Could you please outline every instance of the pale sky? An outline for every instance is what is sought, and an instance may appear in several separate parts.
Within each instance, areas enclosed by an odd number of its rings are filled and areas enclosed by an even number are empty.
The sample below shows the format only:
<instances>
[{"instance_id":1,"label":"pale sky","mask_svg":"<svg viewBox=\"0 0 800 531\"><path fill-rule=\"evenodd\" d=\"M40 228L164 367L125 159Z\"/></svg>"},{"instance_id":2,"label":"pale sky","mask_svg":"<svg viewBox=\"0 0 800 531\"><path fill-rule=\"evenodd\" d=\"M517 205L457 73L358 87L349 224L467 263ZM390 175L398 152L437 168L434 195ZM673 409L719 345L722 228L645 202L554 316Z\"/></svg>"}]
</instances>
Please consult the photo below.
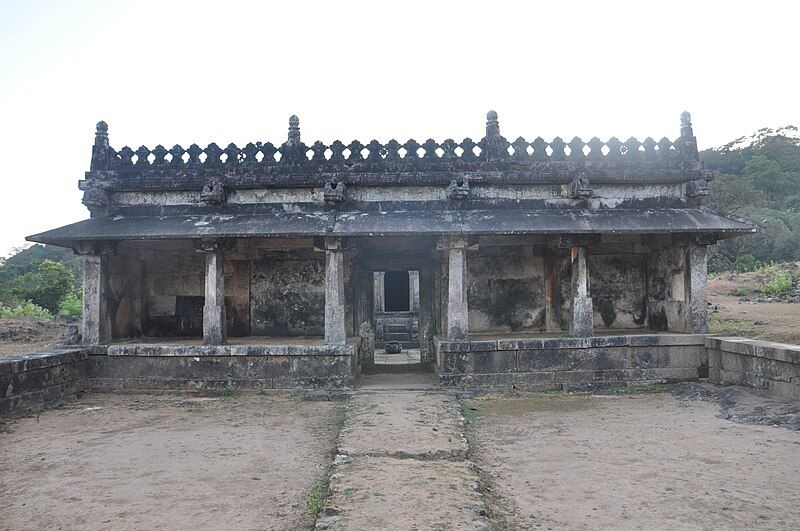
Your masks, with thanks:
<instances>
[{"instance_id":1,"label":"pale sky","mask_svg":"<svg viewBox=\"0 0 800 531\"><path fill-rule=\"evenodd\" d=\"M107 120L112 146L219 144L285 140L289 115L299 114L304 141L359 140L481 138L487 110L496 109L504 137L547 138L678 137L680 111L690 110L701 148L717 146L761 128L800 123L800 77L797 58L800 3L788 1L556 2L440 2L333 2L71 1L0 0L0 257L24 243L24 236L88 218L76 185L89 165L95 122Z\"/></svg>"}]
</instances>

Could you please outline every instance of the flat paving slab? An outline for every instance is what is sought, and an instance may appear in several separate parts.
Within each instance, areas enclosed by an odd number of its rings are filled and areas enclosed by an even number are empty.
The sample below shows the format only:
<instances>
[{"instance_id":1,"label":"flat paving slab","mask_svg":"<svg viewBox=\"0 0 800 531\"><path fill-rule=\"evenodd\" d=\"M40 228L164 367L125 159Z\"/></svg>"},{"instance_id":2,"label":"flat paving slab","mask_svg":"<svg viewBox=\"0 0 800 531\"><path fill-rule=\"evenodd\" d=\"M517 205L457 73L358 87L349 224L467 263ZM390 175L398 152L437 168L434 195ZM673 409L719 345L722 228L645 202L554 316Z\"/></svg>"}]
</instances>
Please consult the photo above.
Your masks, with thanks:
<instances>
[{"instance_id":1,"label":"flat paving slab","mask_svg":"<svg viewBox=\"0 0 800 531\"><path fill-rule=\"evenodd\" d=\"M248 394L222 398L193 398L182 396L122 395L96 394L43 413L39 416L0 423L0 529L293 529L312 528L315 517L305 502L328 469L335 450L337 429L337 403Z\"/></svg>"},{"instance_id":2,"label":"flat paving slab","mask_svg":"<svg viewBox=\"0 0 800 531\"><path fill-rule=\"evenodd\" d=\"M408 391L356 394L346 406L346 420L340 435L339 453L351 456L371 456L426 459L465 459L467 450L457 401L449 395Z\"/></svg>"},{"instance_id":3,"label":"flat paving slab","mask_svg":"<svg viewBox=\"0 0 800 531\"><path fill-rule=\"evenodd\" d=\"M358 530L389 529L487 529L482 500L477 490L476 477L465 461L401 459L386 457L357 457L336 467L336 472L331 481L331 494L327 504L329 517L318 520L317 528Z\"/></svg>"},{"instance_id":4,"label":"flat paving slab","mask_svg":"<svg viewBox=\"0 0 800 531\"><path fill-rule=\"evenodd\" d=\"M358 390L363 391L391 391L414 390L428 390L433 391L437 389L437 385L436 376L432 373L399 373L395 374L376 374L362 375L359 380Z\"/></svg>"},{"instance_id":5,"label":"flat paving slab","mask_svg":"<svg viewBox=\"0 0 800 531\"><path fill-rule=\"evenodd\" d=\"M467 431L474 460L493 486L489 504L493 514L503 514L510 528L543 528L753 529L800 529L800 433L783 427L748 425L730 422L730 407L699 388L682 387L680 396L669 392L607 396L552 394L529 394L514 398L484 397L469 401ZM747 403L749 410L760 411L759 416L743 409L739 417L762 423L768 401L760 400L762 408L752 408L754 398Z\"/></svg>"}]
</instances>

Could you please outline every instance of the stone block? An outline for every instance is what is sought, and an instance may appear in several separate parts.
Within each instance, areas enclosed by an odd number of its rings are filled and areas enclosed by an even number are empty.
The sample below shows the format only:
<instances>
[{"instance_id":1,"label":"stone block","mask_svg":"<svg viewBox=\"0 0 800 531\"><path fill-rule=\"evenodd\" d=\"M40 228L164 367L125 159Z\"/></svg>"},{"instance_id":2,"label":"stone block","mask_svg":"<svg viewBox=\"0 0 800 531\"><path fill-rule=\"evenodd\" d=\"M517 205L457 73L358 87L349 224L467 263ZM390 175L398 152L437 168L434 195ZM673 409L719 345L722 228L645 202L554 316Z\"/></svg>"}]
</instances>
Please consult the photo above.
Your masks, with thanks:
<instances>
[{"instance_id":1,"label":"stone block","mask_svg":"<svg viewBox=\"0 0 800 531\"><path fill-rule=\"evenodd\" d=\"M473 352L469 354L472 358L472 366L473 370L476 374L489 373L503 373L515 370L517 366L517 355L516 351L489 351L487 352Z\"/></svg>"}]
</instances>

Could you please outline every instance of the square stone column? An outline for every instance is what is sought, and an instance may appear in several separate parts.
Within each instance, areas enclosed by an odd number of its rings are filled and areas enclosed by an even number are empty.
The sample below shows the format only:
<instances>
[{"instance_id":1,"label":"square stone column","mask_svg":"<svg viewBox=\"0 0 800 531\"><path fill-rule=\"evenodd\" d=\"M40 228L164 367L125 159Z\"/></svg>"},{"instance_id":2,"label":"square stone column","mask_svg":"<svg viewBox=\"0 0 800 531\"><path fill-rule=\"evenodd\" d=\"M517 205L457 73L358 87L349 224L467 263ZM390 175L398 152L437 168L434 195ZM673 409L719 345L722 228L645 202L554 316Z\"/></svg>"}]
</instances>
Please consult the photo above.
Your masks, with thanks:
<instances>
[{"instance_id":1,"label":"square stone column","mask_svg":"<svg viewBox=\"0 0 800 531\"><path fill-rule=\"evenodd\" d=\"M345 345L346 339L344 273L344 257L340 239L325 239L326 264L325 279L325 343L332 345Z\"/></svg>"},{"instance_id":2,"label":"square stone column","mask_svg":"<svg viewBox=\"0 0 800 531\"><path fill-rule=\"evenodd\" d=\"M447 318L447 339L451 341L467 341L469 336L468 325L468 304L467 295L466 266L467 242L462 239L449 239L440 242L439 247L445 251L448 262L448 295Z\"/></svg>"},{"instance_id":3,"label":"square stone column","mask_svg":"<svg viewBox=\"0 0 800 531\"><path fill-rule=\"evenodd\" d=\"M578 246L571 249L571 267L572 317L570 324L570 335L577 337L591 337L593 333L593 302L589 295L589 284L586 247Z\"/></svg>"},{"instance_id":4,"label":"square stone column","mask_svg":"<svg viewBox=\"0 0 800 531\"><path fill-rule=\"evenodd\" d=\"M374 296L374 312L385 312L385 272L381 271L377 271L373 273L374 283L374 288L373 292Z\"/></svg>"},{"instance_id":5,"label":"square stone column","mask_svg":"<svg viewBox=\"0 0 800 531\"><path fill-rule=\"evenodd\" d=\"M224 255L216 246L205 251L205 300L203 310L203 337L205 345L221 345L225 343L227 338L226 327L226 316L224 295L225 291L224 284Z\"/></svg>"},{"instance_id":6,"label":"square stone column","mask_svg":"<svg viewBox=\"0 0 800 531\"><path fill-rule=\"evenodd\" d=\"M689 318L688 329L693 333L708 333L708 325L707 296L706 292L708 279L707 270L707 246L693 244L689 246L687 258L687 271L689 290Z\"/></svg>"},{"instance_id":7,"label":"square stone column","mask_svg":"<svg viewBox=\"0 0 800 531\"><path fill-rule=\"evenodd\" d=\"M107 257L99 254L85 254L83 269L83 301L82 330L82 344L89 346L105 344L110 341L110 330L107 322L105 292Z\"/></svg>"},{"instance_id":8,"label":"square stone column","mask_svg":"<svg viewBox=\"0 0 800 531\"><path fill-rule=\"evenodd\" d=\"M420 308L419 289L419 271L413 270L408 272L409 278L409 292L410 312L419 312Z\"/></svg>"}]
</instances>

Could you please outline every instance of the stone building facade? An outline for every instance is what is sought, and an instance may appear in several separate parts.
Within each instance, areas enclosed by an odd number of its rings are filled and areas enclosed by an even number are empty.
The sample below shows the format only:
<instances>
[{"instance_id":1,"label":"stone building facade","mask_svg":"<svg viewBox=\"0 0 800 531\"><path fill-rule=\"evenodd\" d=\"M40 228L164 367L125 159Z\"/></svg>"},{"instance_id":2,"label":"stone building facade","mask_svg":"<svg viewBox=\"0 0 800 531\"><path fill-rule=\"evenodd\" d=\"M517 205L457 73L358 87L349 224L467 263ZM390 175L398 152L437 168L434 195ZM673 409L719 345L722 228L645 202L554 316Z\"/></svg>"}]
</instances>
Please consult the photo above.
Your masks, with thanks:
<instances>
[{"instance_id":1,"label":"stone building facade","mask_svg":"<svg viewBox=\"0 0 800 531\"><path fill-rule=\"evenodd\" d=\"M33 241L69 247L85 257L83 342L91 348L93 377L110 388L273 387L351 386L361 372L377 370L373 352L392 334L419 347L422 369L434 370L443 384L558 387L698 377L705 365L707 246L718 240L756 231L753 222L727 217L700 207L712 175L702 167L688 113L683 113L678 140L528 140L503 138L496 113L489 112L482 140L303 143L297 117L292 116L285 143L254 142L239 146L111 148L106 123L98 123L89 171L79 184L91 219L29 237ZM393 272L406 272L407 317L386 313L384 289Z\"/></svg>"}]
</instances>

